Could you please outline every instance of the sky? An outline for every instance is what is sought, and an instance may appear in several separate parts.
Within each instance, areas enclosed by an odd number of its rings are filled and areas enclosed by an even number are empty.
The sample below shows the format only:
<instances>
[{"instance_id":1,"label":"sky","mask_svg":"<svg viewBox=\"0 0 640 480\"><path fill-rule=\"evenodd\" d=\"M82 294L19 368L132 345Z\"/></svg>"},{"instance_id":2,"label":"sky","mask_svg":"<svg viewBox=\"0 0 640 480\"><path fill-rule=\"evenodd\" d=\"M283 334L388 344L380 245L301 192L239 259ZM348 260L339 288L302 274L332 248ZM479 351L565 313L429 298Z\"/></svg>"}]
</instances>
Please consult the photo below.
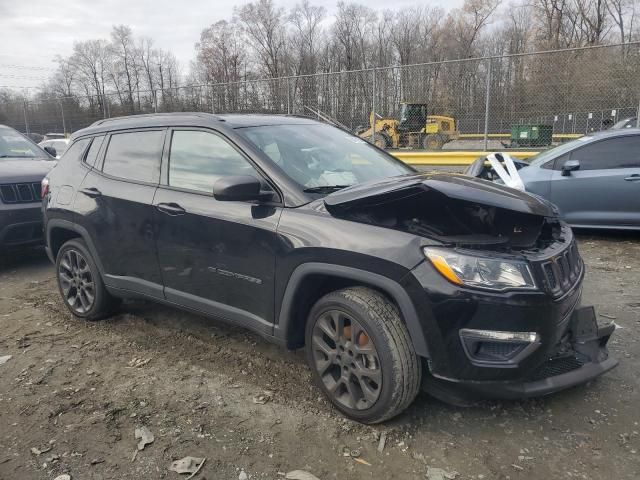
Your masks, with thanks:
<instances>
[{"instance_id":1,"label":"sky","mask_svg":"<svg viewBox=\"0 0 640 480\"><path fill-rule=\"evenodd\" d=\"M180 62L183 72L187 71L194 54L194 45L203 29L219 20L228 19L232 16L234 6L239 6L247 2L230 0L62 0L56 3L49 0L0 0L0 86L19 87L37 87L55 68L54 59L56 55L67 56L72 53L73 42L99 38L108 38L113 25L125 24L131 26L136 37L147 36L153 38L156 46L173 52ZM360 0L364 4L377 10L423 4L424 0L396 0L391 3L386 0ZM463 0L429 0L428 6L438 6L448 9L461 5ZM312 4L325 6L329 14L334 13L337 0L312 0ZM289 9L300 0L276 0L277 5Z\"/></svg>"}]
</instances>

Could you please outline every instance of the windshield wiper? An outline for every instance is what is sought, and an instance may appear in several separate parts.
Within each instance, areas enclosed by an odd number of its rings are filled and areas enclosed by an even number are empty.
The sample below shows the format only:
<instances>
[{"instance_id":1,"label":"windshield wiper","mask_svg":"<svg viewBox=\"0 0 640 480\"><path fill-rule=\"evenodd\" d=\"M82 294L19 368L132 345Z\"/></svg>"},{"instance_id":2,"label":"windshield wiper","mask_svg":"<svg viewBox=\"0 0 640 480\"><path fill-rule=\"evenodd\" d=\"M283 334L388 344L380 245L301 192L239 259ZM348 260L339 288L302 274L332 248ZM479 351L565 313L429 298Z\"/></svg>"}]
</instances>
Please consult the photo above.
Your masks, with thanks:
<instances>
[{"instance_id":1,"label":"windshield wiper","mask_svg":"<svg viewBox=\"0 0 640 480\"><path fill-rule=\"evenodd\" d=\"M0 155L0 158L36 158L34 157L26 156L8 155Z\"/></svg>"},{"instance_id":2,"label":"windshield wiper","mask_svg":"<svg viewBox=\"0 0 640 480\"><path fill-rule=\"evenodd\" d=\"M303 191L307 193L331 193L336 191L342 189L352 186L353 185L324 185L322 186L318 186L306 188Z\"/></svg>"}]
</instances>

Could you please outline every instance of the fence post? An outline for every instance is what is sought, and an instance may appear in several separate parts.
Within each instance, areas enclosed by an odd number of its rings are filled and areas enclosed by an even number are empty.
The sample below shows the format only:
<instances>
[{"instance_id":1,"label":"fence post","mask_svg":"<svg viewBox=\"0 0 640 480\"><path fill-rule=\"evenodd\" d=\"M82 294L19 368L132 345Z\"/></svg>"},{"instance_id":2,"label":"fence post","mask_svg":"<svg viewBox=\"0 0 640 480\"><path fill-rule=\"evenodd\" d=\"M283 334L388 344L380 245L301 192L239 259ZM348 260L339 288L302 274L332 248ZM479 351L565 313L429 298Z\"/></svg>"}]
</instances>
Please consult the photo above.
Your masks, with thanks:
<instances>
[{"instance_id":1,"label":"fence post","mask_svg":"<svg viewBox=\"0 0 640 480\"><path fill-rule=\"evenodd\" d=\"M636 123L636 127L639 128L640 128L640 100L639 102L637 112L636 117L637 115Z\"/></svg>"},{"instance_id":2,"label":"fence post","mask_svg":"<svg viewBox=\"0 0 640 480\"><path fill-rule=\"evenodd\" d=\"M372 71L373 78L372 85L372 110L371 114L372 124L371 143L375 145L375 141L376 109L376 72L375 67Z\"/></svg>"},{"instance_id":3,"label":"fence post","mask_svg":"<svg viewBox=\"0 0 640 480\"><path fill-rule=\"evenodd\" d=\"M489 123L490 101L490 93L492 70L492 60L490 57L488 60L487 78L486 83L486 89L485 96L486 94L485 105L485 111L484 134L484 151L488 151L488 133Z\"/></svg>"},{"instance_id":4,"label":"fence post","mask_svg":"<svg viewBox=\"0 0 640 480\"><path fill-rule=\"evenodd\" d=\"M66 125L64 113L63 104L61 99L59 103L60 105L61 113L63 130L63 134L67 135L66 134Z\"/></svg>"},{"instance_id":5,"label":"fence post","mask_svg":"<svg viewBox=\"0 0 640 480\"><path fill-rule=\"evenodd\" d=\"M28 121L27 106L27 102L25 98L23 101L23 110L25 125L25 131L27 135L30 133L29 125Z\"/></svg>"},{"instance_id":6,"label":"fence post","mask_svg":"<svg viewBox=\"0 0 640 480\"><path fill-rule=\"evenodd\" d=\"M158 111L157 92L154 88L152 91L153 100L154 104L154 113L157 113Z\"/></svg>"},{"instance_id":7,"label":"fence post","mask_svg":"<svg viewBox=\"0 0 640 480\"><path fill-rule=\"evenodd\" d=\"M288 77L286 78L287 98L287 114L289 115L291 114L290 105L290 77Z\"/></svg>"}]
</instances>

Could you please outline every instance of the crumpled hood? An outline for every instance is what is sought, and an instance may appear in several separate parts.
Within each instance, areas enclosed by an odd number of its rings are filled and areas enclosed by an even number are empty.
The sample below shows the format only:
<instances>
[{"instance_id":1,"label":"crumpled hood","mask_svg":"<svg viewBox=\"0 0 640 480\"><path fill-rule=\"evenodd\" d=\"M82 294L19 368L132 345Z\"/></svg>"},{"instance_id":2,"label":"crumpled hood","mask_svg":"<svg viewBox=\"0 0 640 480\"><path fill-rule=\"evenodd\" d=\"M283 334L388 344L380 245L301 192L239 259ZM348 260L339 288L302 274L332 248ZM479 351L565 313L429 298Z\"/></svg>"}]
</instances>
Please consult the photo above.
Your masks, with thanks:
<instances>
[{"instance_id":1,"label":"crumpled hood","mask_svg":"<svg viewBox=\"0 0 640 480\"><path fill-rule=\"evenodd\" d=\"M359 184L333 193L324 198L324 202L327 209L330 213L339 213L354 207L369 205L377 205L398 200L431 191L435 191L452 199L465 201L519 212L547 217L553 217L558 216L552 205L540 197L484 180L472 178L461 174L443 173L424 173L422 174L408 175Z\"/></svg>"},{"instance_id":2,"label":"crumpled hood","mask_svg":"<svg viewBox=\"0 0 640 480\"><path fill-rule=\"evenodd\" d=\"M40 182L57 163L56 161L39 159L27 159L21 158L19 159L0 159L0 184L17 183Z\"/></svg>"}]
</instances>

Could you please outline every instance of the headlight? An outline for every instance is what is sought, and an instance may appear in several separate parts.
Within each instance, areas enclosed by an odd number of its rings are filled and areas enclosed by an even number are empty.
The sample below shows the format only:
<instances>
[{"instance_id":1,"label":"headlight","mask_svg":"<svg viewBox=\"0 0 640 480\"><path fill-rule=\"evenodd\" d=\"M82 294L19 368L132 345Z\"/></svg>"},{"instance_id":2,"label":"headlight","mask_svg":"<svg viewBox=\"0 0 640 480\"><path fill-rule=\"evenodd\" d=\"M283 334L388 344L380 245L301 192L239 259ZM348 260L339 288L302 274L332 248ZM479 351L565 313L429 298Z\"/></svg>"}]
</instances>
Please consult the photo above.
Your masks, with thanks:
<instances>
[{"instance_id":1,"label":"headlight","mask_svg":"<svg viewBox=\"0 0 640 480\"><path fill-rule=\"evenodd\" d=\"M532 289L536 287L532 274L527 263L515 260L484 257L460 253L451 249L426 247L423 251L435 268L447 279L455 284L494 290L519 289Z\"/></svg>"}]
</instances>

